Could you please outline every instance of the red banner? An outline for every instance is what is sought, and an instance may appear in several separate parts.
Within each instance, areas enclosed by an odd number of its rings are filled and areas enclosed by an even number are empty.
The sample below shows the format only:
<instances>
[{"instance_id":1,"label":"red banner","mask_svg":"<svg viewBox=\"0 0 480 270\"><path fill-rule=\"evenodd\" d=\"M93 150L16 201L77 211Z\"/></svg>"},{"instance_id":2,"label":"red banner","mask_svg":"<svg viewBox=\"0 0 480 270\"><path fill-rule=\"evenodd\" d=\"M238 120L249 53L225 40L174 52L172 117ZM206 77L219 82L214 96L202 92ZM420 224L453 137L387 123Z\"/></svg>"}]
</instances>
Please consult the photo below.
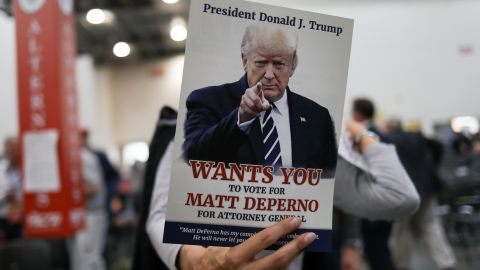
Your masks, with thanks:
<instances>
[{"instance_id":1,"label":"red banner","mask_svg":"<svg viewBox=\"0 0 480 270\"><path fill-rule=\"evenodd\" d=\"M20 140L22 155L22 172L24 196L24 229L26 237L67 237L85 225L85 214L83 206L83 191L78 120L77 97L75 83L76 38L72 0L16 0L15 5L18 80L18 99Z\"/></svg>"}]
</instances>

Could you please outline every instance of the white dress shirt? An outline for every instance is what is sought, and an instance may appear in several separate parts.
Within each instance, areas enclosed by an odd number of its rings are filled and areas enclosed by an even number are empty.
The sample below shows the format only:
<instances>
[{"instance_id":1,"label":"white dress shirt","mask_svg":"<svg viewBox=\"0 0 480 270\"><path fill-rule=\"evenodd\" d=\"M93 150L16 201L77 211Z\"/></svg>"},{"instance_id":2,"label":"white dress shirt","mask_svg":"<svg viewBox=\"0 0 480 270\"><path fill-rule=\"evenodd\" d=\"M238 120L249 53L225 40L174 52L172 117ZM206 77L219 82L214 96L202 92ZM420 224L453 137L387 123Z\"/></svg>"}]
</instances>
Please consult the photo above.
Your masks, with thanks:
<instances>
[{"instance_id":1,"label":"white dress shirt","mask_svg":"<svg viewBox=\"0 0 480 270\"><path fill-rule=\"evenodd\" d=\"M284 167L292 167L292 158L291 135L289 113L288 100L286 92L284 92L283 96L277 101L273 103L274 105L271 114L275 124L279 138L280 147L281 151L282 165ZM240 124L238 119L237 124L241 130L248 133L252 124L256 118L250 120ZM265 112L262 112L259 117L262 123L265 113Z\"/></svg>"}]
</instances>

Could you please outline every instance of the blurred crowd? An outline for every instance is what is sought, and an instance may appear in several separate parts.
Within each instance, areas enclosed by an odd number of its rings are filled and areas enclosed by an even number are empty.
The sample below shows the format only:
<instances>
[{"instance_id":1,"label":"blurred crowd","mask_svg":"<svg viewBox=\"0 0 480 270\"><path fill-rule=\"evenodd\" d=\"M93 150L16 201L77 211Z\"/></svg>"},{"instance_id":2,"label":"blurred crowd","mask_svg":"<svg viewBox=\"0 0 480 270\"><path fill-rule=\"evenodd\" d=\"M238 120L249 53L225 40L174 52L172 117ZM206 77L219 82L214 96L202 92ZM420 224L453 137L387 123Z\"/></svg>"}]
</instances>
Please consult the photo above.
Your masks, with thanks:
<instances>
[{"instance_id":1,"label":"blurred crowd","mask_svg":"<svg viewBox=\"0 0 480 270\"><path fill-rule=\"evenodd\" d=\"M376 270L396 269L401 270L412 269L413 246L419 245L418 238L439 269L457 269L460 261L464 264L474 264L478 259L475 254L480 238L480 134L471 134L467 132L454 133L447 139L441 140L425 136L419 125L406 126L400 118L391 118L380 125L375 125L375 107L372 101L366 98L359 98L353 102L351 118L378 136L381 142L394 145L400 160L416 188L421 200L420 206L414 214L408 217L389 221L362 219L339 212L334 221L334 230L348 231L339 242L341 253L340 269L345 270L371 269ZM85 204L87 212L87 227L63 243L70 259L65 269L131 269L136 236L138 241L147 236L144 231L146 219L140 219L140 213L150 206L155 170L161 157L150 154L149 162L153 168L138 163L131 169L135 173L121 173L102 150L90 147L88 130L82 130L80 134L83 144L82 152ZM23 238L22 227L23 214L22 191L22 180L20 172L20 155L17 137L4 138L4 152L0 158L0 245ZM168 134L160 132L155 134L151 147L166 147L166 142L156 142L161 136L173 136L172 130ZM133 186L143 187L143 191L135 190Z\"/></svg>"},{"instance_id":2,"label":"blurred crowd","mask_svg":"<svg viewBox=\"0 0 480 270\"><path fill-rule=\"evenodd\" d=\"M89 143L89 131L83 128L79 133L82 143L82 171L84 182L83 186L86 212L86 227L71 238L64 241L45 239L48 247L56 251L61 250L58 254L51 252L53 257L69 254L69 258L62 258L57 260L59 269L129 269L133 250L133 235L137 222L137 211L134 200L138 200L138 192L132 188L132 182L140 181L138 173L120 173L118 167L112 164L104 151L91 147ZM19 144L16 137L9 137L4 140L4 152L0 159L0 245L24 239L22 230L23 214L22 183L20 168L20 159Z\"/></svg>"}]
</instances>

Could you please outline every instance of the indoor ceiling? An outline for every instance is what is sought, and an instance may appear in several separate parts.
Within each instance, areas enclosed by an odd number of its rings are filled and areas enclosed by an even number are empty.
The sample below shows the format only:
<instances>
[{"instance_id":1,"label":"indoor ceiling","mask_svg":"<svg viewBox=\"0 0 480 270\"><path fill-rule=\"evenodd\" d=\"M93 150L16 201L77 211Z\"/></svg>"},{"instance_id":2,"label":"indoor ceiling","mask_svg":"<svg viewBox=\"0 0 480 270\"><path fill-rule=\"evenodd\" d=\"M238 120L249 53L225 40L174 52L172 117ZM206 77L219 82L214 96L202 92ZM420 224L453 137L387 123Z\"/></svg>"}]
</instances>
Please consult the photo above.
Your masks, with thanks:
<instances>
[{"instance_id":1,"label":"indoor ceiling","mask_svg":"<svg viewBox=\"0 0 480 270\"><path fill-rule=\"evenodd\" d=\"M107 64L127 64L141 61L145 61L185 52L185 41L175 41L169 36L173 19L175 23L187 22L190 0L180 0L176 3L168 4L161 0L75 0L78 53L92 55L96 64L102 65ZM92 9L101 9L106 11L105 22L98 24L92 24L87 21L86 14ZM119 41L127 42L131 49L131 53L126 57L118 57L113 54L113 46ZM1 0L0 7L7 14L12 15L11 8L12 0Z\"/></svg>"}]
</instances>

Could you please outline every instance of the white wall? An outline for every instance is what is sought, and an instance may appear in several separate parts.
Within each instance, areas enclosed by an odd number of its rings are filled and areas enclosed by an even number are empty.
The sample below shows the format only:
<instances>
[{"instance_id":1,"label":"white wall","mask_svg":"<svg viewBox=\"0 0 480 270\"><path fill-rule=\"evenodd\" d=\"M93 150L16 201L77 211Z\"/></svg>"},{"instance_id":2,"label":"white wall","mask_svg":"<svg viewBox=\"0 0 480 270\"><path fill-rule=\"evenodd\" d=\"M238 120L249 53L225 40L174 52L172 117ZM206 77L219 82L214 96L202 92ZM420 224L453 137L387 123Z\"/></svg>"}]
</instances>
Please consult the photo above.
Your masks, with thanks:
<instances>
[{"instance_id":1,"label":"white wall","mask_svg":"<svg viewBox=\"0 0 480 270\"><path fill-rule=\"evenodd\" d=\"M420 119L427 131L435 121L443 121L453 116L462 115L480 115L480 30L480 1L341 1L339 5L332 1L298 0L294 2L285 0L263 0L258 2L290 6L311 11L351 18L355 19L345 110L349 113L351 100L358 96L366 96L374 99L380 113L386 116L395 114L407 119ZM459 55L459 47L465 45L473 47L473 53L468 55Z\"/></svg>"},{"instance_id":2,"label":"white wall","mask_svg":"<svg viewBox=\"0 0 480 270\"><path fill-rule=\"evenodd\" d=\"M0 74L0 153L3 153L3 141L5 137L15 135L18 130L18 125L17 120L18 116L17 107L17 88L16 65L15 32L13 20L0 12Z\"/></svg>"},{"instance_id":3,"label":"white wall","mask_svg":"<svg viewBox=\"0 0 480 270\"><path fill-rule=\"evenodd\" d=\"M106 68L94 68L93 65L91 71L95 73L93 88L95 91L95 99L92 105L95 111L94 121L88 122L92 125L88 128L92 129L90 141L93 146L105 149L111 158L116 162L120 161L119 150L115 135L113 93L114 89L112 85L112 73L110 69Z\"/></svg>"},{"instance_id":4,"label":"white wall","mask_svg":"<svg viewBox=\"0 0 480 270\"><path fill-rule=\"evenodd\" d=\"M111 68L112 75L113 101L114 123L116 138L116 142L122 145L129 142L136 141L142 141L149 142L153 133L158 117L160 109L166 105L178 109L178 105L183 67L183 56L177 56L161 60L155 61L148 63L125 67Z\"/></svg>"},{"instance_id":5,"label":"white wall","mask_svg":"<svg viewBox=\"0 0 480 270\"><path fill-rule=\"evenodd\" d=\"M117 145L115 139L113 109L113 101L112 90L113 92L111 73L109 69L95 67L92 57L88 56L81 56L77 58L76 68L77 90L79 101L79 122L81 127L86 128L90 131L90 145L106 150L110 157L115 161L119 161L119 154Z\"/></svg>"}]
</instances>

